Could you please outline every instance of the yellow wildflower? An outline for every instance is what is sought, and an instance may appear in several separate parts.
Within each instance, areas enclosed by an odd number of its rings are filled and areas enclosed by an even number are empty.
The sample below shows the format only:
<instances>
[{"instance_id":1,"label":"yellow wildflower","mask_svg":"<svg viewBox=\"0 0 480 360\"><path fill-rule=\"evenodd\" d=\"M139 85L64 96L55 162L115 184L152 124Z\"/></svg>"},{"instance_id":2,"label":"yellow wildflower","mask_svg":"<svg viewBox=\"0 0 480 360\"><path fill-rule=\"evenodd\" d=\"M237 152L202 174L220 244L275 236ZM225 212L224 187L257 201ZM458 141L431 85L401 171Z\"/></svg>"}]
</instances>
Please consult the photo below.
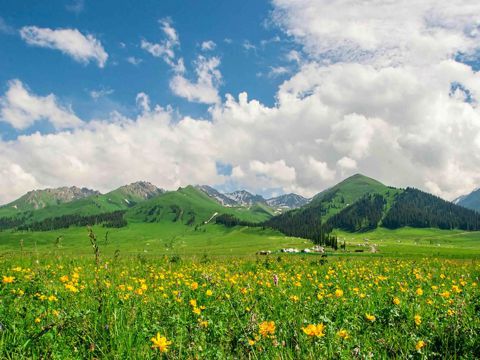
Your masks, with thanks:
<instances>
[{"instance_id":1,"label":"yellow wildflower","mask_svg":"<svg viewBox=\"0 0 480 360\"><path fill-rule=\"evenodd\" d=\"M419 340L416 344L415 348L416 348L417 351L421 350L422 348L426 346L426 344L423 340Z\"/></svg>"},{"instance_id":2,"label":"yellow wildflower","mask_svg":"<svg viewBox=\"0 0 480 360\"><path fill-rule=\"evenodd\" d=\"M324 334L325 329L325 325L322 323L318 324L310 324L302 329L305 334L311 337L321 337L325 336L325 332Z\"/></svg>"},{"instance_id":3,"label":"yellow wildflower","mask_svg":"<svg viewBox=\"0 0 480 360\"><path fill-rule=\"evenodd\" d=\"M3 281L1 281L5 284L13 283L15 281L15 277L11 276L3 276Z\"/></svg>"},{"instance_id":4,"label":"yellow wildflower","mask_svg":"<svg viewBox=\"0 0 480 360\"><path fill-rule=\"evenodd\" d=\"M341 338L346 340L347 339L349 338L349 335L347 331L348 330L342 329L337 332L337 336Z\"/></svg>"},{"instance_id":5,"label":"yellow wildflower","mask_svg":"<svg viewBox=\"0 0 480 360\"><path fill-rule=\"evenodd\" d=\"M414 316L414 321L417 326L419 326L420 325L422 321L421 316L417 314L417 315Z\"/></svg>"},{"instance_id":6,"label":"yellow wildflower","mask_svg":"<svg viewBox=\"0 0 480 360\"><path fill-rule=\"evenodd\" d=\"M373 322L377 319L376 318L375 316L368 313L366 313L365 316L366 320L371 321L369 322Z\"/></svg>"},{"instance_id":7,"label":"yellow wildflower","mask_svg":"<svg viewBox=\"0 0 480 360\"><path fill-rule=\"evenodd\" d=\"M271 335L273 336L275 333L275 322L273 321L265 321L259 324L259 333L264 337Z\"/></svg>"},{"instance_id":8,"label":"yellow wildflower","mask_svg":"<svg viewBox=\"0 0 480 360\"><path fill-rule=\"evenodd\" d=\"M158 332L156 336L151 338L151 342L153 343L152 347L153 349L157 349L161 352L163 353L168 351L168 346L172 344L172 342L167 340L167 338L163 336L162 337Z\"/></svg>"}]
</instances>

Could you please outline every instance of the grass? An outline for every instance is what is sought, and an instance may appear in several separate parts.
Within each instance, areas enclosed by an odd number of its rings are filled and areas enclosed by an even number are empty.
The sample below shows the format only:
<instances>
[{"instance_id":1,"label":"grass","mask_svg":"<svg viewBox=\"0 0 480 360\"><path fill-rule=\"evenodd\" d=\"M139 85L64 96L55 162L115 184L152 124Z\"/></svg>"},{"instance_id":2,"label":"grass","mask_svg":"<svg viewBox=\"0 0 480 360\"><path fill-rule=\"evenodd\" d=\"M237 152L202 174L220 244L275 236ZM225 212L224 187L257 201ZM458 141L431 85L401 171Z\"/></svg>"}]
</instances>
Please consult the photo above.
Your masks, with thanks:
<instances>
[{"instance_id":1,"label":"grass","mask_svg":"<svg viewBox=\"0 0 480 360\"><path fill-rule=\"evenodd\" d=\"M369 245L375 244L379 251L378 255L384 256L399 257L409 256L423 257L480 258L480 232L467 232L460 230L445 230L426 228L427 229L409 228L404 228L393 230L382 228L378 228L373 231L361 233L350 233L336 230L335 233L339 239L340 244L345 240L347 247L350 251L361 250L369 251Z\"/></svg>"},{"instance_id":2,"label":"grass","mask_svg":"<svg viewBox=\"0 0 480 360\"><path fill-rule=\"evenodd\" d=\"M173 256L149 257L101 254L97 261L90 255L68 255L62 251L53 256L49 254L13 256L0 258L0 325L0 357L7 359L35 358L52 359L150 359L162 357L170 359L232 359L405 358L419 359L436 357L473 359L480 353L480 319L478 315L480 266L478 261L460 261L432 259L328 259L327 263L311 256L278 256L253 259L249 257L186 259Z\"/></svg>"},{"instance_id":3,"label":"grass","mask_svg":"<svg viewBox=\"0 0 480 360\"><path fill-rule=\"evenodd\" d=\"M108 230L108 242L107 251L112 252L117 250L127 253L140 253L156 255L173 254L188 256L208 254L213 255L250 255L260 250L276 250L286 247L296 247L303 248L311 246L311 242L303 239L286 237L278 232L256 228L240 227L232 229L227 229L222 226L211 224L202 227L198 230L192 227L187 227L179 223L163 222L159 223L131 223L127 227L118 229L108 229L101 227L93 228L102 240ZM74 253L89 253L90 249L85 228L71 228L67 229L45 232L0 232L0 250L20 252L20 244L23 239L23 250L29 252L54 252L58 250L56 239L60 237L61 252Z\"/></svg>"}]
</instances>

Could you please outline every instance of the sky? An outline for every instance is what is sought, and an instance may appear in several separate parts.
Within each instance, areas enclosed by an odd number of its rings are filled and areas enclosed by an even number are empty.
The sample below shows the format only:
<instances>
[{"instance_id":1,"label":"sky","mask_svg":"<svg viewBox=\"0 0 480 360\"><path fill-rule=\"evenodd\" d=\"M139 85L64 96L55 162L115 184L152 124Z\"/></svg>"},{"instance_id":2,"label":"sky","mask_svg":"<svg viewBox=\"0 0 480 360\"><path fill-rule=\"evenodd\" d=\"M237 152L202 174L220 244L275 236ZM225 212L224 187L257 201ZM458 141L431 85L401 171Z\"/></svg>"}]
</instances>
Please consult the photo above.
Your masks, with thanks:
<instances>
[{"instance_id":1,"label":"sky","mask_svg":"<svg viewBox=\"0 0 480 360\"><path fill-rule=\"evenodd\" d=\"M0 203L6 203L33 189L77 185L105 192L140 179L170 190L190 184L208 184L224 191L244 189L267 196L293 192L309 197L351 175L359 172L395 187L413 186L450 200L480 187L480 116L478 105L480 90L480 2L469 0L382 0L360 1L356 0L188 1L102 1L80 0L24 1L0 2Z\"/></svg>"}]
</instances>

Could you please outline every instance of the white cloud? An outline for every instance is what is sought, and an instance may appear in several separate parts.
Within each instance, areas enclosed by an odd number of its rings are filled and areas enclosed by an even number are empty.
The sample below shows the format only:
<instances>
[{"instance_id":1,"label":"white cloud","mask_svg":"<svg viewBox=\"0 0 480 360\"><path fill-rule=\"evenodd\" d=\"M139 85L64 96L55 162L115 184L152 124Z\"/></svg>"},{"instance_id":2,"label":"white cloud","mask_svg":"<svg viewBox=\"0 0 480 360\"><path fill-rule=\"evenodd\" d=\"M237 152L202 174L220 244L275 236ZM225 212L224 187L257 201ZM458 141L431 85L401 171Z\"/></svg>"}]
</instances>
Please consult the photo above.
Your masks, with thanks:
<instances>
[{"instance_id":1,"label":"white cloud","mask_svg":"<svg viewBox=\"0 0 480 360\"><path fill-rule=\"evenodd\" d=\"M129 56L131 57L127 57L126 61L133 65L137 66L138 65L143 61L142 59L134 57L135 56Z\"/></svg>"},{"instance_id":2,"label":"white cloud","mask_svg":"<svg viewBox=\"0 0 480 360\"><path fill-rule=\"evenodd\" d=\"M0 98L0 121L8 123L17 129L25 129L31 126L35 122L41 120L47 120L57 129L73 128L82 124L82 122L73 112L69 107L64 107L58 104L56 97L52 94L43 97L32 94L19 80L11 80L8 84L8 89L4 96Z\"/></svg>"},{"instance_id":3,"label":"white cloud","mask_svg":"<svg viewBox=\"0 0 480 360\"><path fill-rule=\"evenodd\" d=\"M147 41L143 39L141 42L141 48L145 50L155 57L161 57L164 61L178 72L184 72L183 60L176 61L175 49L176 49L180 46L180 42L179 37L175 29L172 25L172 21L168 18L164 18L159 20L160 27L166 38L160 43L152 43Z\"/></svg>"},{"instance_id":4,"label":"white cloud","mask_svg":"<svg viewBox=\"0 0 480 360\"><path fill-rule=\"evenodd\" d=\"M472 1L426 1L421 3L380 1L360 2L349 0L340 2L275 0L275 20L305 51L290 56L301 68L279 87L273 106L267 106L243 93L237 96L227 95L225 102L220 102L217 88L220 82L219 59L202 57L196 63L197 80L191 82L181 72L174 75L171 86L177 94L190 100L212 104L210 121L174 116L170 110L151 105L147 94L137 95L137 104L143 111L137 119L117 117L103 121L95 120L71 131L45 135L33 134L9 141L0 141L0 200L10 200L35 186L54 186L76 183L105 191L140 178L170 189L193 183L221 184L229 181L258 192L272 187L311 196L354 172L360 172L394 186L416 186L452 200L480 185L480 110L477 104L480 97L480 75L469 66L454 60L456 51L471 55L480 44L477 40L476 14L480 14L477 3ZM232 176L219 175L216 171L216 162L231 165ZM170 29L166 39L178 39ZM452 84L461 84L461 88L452 92ZM2 99L2 105L9 102L6 94ZM174 55L173 64L179 62Z\"/></svg>"},{"instance_id":5,"label":"white cloud","mask_svg":"<svg viewBox=\"0 0 480 360\"><path fill-rule=\"evenodd\" d=\"M95 90L91 90L89 93L91 98L96 101L97 100L102 97L104 97L110 95L114 93L114 90L109 88L100 88L102 89Z\"/></svg>"},{"instance_id":6,"label":"white cloud","mask_svg":"<svg viewBox=\"0 0 480 360\"><path fill-rule=\"evenodd\" d=\"M307 53L316 58L337 61L362 62L375 62L382 65L392 65L408 63L420 63L425 65L432 61L444 60L461 50L469 55L478 45L480 34L478 30L480 3L474 0L426 0L415 2L409 0L389 1L377 0L368 2L353 0L340 1L318 0L274 0L273 20L289 35L304 46Z\"/></svg>"},{"instance_id":7,"label":"white cloud","mask_svg":"<svg viewBox=\"0 0 480 360\"><path fill-rule=\"evenodd\" d=\"M170 87L174 94L194 102L209 104L220 103L220 98L218 92L222 77L218 67L220 64L220 59L216 57L207 58L203 56L199 56L195 63L197 78L195 82L188 80L185 76L178 74L173 77L170 82Z\"/></svg>"},{"instance_id":8,"label":"white cloud","mask_svg":"<svg viewBox=\"0 0 480 360\"><path fill-rule=\"evenodd\" d=\"M256 51L257 49L257 47L248 40L244 40L244 41L242 45L245 50L249 51L251 50Z\"/></svg>"},{"instance_id":9,"label":"white cloud","mask_svg":"<svg viewBox=\"0 0 480 360\"><path fill-rule=\"evenodd\" d=\"M281 66L275 66L277 67L272 66L271 65L270 70L268 73L268 77L273 78L274 78L288 74L290 71L287 67Z\"/></svg>"},{"instance_id":10,"label":"white cloud","mask_svg":"<svg viewBox=\"0 0 480 360\"><path fill-rule=\"evenodd\" d=\"M81 32L76 29L58 29L54 30L49 28L41 28L34 26L26 26L20 29L20 36L30 45L59 50L65 54L70 56L76 61L86 64L92 61L96 61L101 69L105 66L108 56L101 43L93 35L89 34L85 36Z\"/></svg>"},{"instance_id":11,"label":"white cloud","mask_svg":"<svg viewBox=\"0 0 480 360\"><path fill-rule=\"evenodd\" d=\"M148 95L146 93L142 92L140 93L138 93L136 97L136 103L139 108L145 113L150 112L150 99Z\"/></svg>"},{"instance_id":12,"label":"white cloud","mask_svg":"<svg viewBox=\"0 0 480 360\"><path fill-rule=\"evenodd\" d=\"M203 51L207 51L214 50L216 46L216 43L210 40L208 41L206 41L202 42L201 47L201 48Z\"/></svg>"}]
</instances>

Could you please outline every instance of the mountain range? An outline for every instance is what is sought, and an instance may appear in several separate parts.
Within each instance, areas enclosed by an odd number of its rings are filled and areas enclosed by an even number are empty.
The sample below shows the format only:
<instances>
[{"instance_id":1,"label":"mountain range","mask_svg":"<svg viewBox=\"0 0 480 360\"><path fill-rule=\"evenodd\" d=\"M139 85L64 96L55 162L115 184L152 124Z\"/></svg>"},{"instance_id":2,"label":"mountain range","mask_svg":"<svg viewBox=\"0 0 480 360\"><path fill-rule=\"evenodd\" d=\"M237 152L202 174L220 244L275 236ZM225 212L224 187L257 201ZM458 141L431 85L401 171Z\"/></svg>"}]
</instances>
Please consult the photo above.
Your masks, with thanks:
<instances>
[{"instance_id":1,"label":"mountain range","mask_svg":"<svg viewBox=\"0 0 480 360\"><path fill-rule=\"evenodd\" d=\"M387 186L378 181L360 174L356 174L308 199L296 194L287 194L267 199L244 190L227 193L222 193L208 185L190 186L173 191L165 191L148 182L138 182L123 186L105 194L90 189L74 187L31 191L13 202L0 207L0 229L46 230L92 223L118 227L126 225L130 222L174 222L188 226L200 226L211 223L228 226L240 225L270 227L289 235L312 239L322 233L336 229L355 232L372 230L377 227L395 228L407 226L414 227L433 227L447 229L480 230L480 214L460 206L467 198L462 198L455 204L441 199L433 195L411 188L401 189Z\"/></svg>"},{"instance_id":2,"label":"mountain range","mask_svg":"<svg viewBox=\"0 0 480 360\"><path fill-rule=\"evenodd\" d=\"M458 205L480 212L480 188L473 191L469 194L461 196L454 200L453 202Z\"/></svg>"}]
</instances>

